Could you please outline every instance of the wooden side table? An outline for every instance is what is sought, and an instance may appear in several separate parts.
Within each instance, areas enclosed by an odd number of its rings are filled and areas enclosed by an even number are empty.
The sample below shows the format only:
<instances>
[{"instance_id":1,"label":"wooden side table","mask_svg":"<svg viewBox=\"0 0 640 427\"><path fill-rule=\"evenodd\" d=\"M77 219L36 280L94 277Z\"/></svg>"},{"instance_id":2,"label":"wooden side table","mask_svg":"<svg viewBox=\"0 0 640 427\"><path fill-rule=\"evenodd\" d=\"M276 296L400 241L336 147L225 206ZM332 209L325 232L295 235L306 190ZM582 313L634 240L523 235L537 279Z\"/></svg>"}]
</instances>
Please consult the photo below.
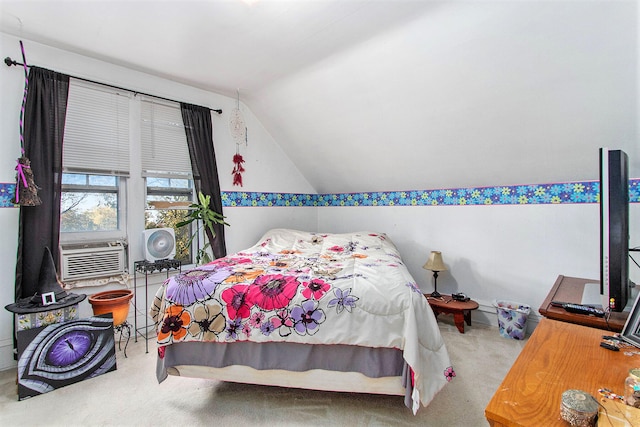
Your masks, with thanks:
<instances>
[{"instance_id":1,"label":"wooden side table","mask_svg":"<svg viewBox=\"0 0 640 427\"><path fill-rule=\"evenodd\" d=\"M464 333L464 322L471 327L471 311L476 309L479 307L478 303L472 300L464 302L455 300L449 295L443 295L439 298L434 298L429 295L431 294L424 294L428 301L436 317L440 314L453 314L454 318L454 322L460 333Z\"/></svg>"},{"instance_id":2,"label":"wooden side table","mask_svg":"<svg viewBox=\"0 0 640 427\"><path fill-rule=\"evenodd\" d=\"M597 278L593 280L559 275L553 287L539 309L540 314L548 318L617 332L621 332L630 313L629 311L617 312L611 312L607 319L605 318L573 313L568 312L561 307L556 307L552 305L552 301L556 301L580 304L585 284L589 282L598 282Z\"/></svg>"}]
</instances>

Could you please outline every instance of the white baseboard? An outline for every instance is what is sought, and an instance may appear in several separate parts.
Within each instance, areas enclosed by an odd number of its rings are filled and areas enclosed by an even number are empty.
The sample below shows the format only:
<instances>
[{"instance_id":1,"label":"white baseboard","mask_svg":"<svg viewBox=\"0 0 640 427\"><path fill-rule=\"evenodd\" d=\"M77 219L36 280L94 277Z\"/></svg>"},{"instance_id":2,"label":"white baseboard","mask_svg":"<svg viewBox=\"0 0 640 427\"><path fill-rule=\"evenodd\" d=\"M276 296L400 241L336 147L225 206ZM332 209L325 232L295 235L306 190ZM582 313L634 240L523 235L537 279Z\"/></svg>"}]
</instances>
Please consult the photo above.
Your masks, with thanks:
<instances>
[{"instance_id":1,"label":"white baseboard","mask_svg":"<svg viewBox=\"0 0 640 427\"><path fill-rule=\"evenodd\" d=\"M14 360L14 356L13 339L4 339L0 341L0 371L16 368L17 366L17 361Z\"/></svg>"}]
</instances>

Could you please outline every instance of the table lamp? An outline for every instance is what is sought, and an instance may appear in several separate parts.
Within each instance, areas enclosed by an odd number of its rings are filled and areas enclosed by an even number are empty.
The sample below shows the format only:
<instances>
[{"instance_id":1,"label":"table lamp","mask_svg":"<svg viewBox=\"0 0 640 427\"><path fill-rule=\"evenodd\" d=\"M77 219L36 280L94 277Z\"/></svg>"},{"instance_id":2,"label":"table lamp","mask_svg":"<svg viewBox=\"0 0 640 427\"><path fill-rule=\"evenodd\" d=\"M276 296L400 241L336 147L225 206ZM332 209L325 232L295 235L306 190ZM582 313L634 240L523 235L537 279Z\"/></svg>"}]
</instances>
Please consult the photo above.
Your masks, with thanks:
<instances>
[{"instance_id":1,"label":"table lamp","mask_svg":"<svg viewBox=\"0 0 640 427\"><path fill-rule=\"evenodd\" d=\"M437 282L438 272L447 270L447 268L444 264L442 257L441 251L431 251L431 252L427 261L423 267L424 269L433 271L434 283L434 292L430 294L431 297L436 298L440 298L441 294L437 290Z\"/></svg>"}]
</instances>

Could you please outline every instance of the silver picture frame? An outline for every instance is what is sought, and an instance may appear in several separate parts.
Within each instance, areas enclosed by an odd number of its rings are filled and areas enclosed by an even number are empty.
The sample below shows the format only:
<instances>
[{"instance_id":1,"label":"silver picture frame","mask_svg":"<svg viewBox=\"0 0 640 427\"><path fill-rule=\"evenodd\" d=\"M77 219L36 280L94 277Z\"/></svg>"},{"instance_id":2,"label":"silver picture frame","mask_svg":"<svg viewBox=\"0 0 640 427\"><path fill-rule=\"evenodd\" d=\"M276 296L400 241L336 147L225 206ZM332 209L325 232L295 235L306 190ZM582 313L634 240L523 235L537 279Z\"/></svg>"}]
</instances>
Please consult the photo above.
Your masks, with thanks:
<instances>
[{"instance_id":1,"label":"silver picture frame","mask_svg":"<svg viewBox=\"0 0 640 427\"><path fill-rule=\"evenodd\" d=\"M636 347L640 348L640 292L635 300L632 308L630 313L620 334L620 337L626 342Z\"/></svg>"}]
</instances>

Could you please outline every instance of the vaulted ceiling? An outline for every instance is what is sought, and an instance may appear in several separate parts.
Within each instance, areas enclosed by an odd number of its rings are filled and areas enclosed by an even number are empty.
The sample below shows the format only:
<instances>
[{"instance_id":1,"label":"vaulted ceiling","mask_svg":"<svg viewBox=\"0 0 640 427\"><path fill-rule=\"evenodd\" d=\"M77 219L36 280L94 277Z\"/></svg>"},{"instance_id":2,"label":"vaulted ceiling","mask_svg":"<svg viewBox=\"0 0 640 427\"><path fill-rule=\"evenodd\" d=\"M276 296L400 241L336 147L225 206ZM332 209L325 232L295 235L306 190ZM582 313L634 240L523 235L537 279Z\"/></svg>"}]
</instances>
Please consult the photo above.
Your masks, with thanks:
<instances>
[{"instance_id":1,"label":"vaulted ceiling","mask_svg":"<svg viewBox=\"0 0 640 427\"><path fill-rule=\"evenodd\" d=\"M239 91L243 100L318 192L402 190L550 182L597 178L597 147L625 148L631 159L631 176L640 176L640 154L638 138L638 6L636 1L529 1L279 0L123 1L16 1L0 0L0 31L232 97Z\"/></svg>"}]
</instances>

